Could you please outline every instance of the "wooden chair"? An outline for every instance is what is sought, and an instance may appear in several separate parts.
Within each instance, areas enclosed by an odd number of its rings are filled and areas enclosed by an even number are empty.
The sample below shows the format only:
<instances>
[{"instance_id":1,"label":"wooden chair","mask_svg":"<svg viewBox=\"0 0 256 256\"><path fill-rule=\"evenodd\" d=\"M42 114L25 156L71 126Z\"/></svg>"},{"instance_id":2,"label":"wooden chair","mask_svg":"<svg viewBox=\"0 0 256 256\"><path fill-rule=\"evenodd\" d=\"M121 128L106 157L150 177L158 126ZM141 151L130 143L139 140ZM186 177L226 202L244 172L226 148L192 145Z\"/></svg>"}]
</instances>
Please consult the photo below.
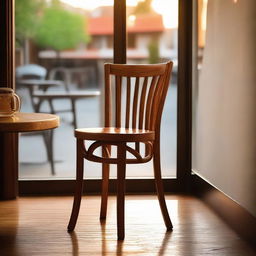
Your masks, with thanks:
<instances>
[{"instance_id":1,"label":"wooden chair","mask_svg":"<svg viewBox=\"0 0 256 256\"><path fill-rule=\"evenodd\" d=\"M74 197L73 207L68 227L68 231L73 231L75 227L79 211L83 186L83 180L84 158L90 161L98 162L102 163L102 191L100 219L106 219L109 176L109 164L117 164L117 226L118 240L123 240L125 235L124 226L124 205L126 164L131 164L144 163L150 161L153 157L154 174L159 203L167 230L172 230L172 224L168 212L165 200L161 175L160 156L160 125L163 108L170 80L170 76L173 64L172 61L164 64L138 65L114 64L105 64L105 127L101 128L93 128L75 129L75 135L77 142L77 158L76 189ZM85 144L86 140L95 141L87 149ZM99 156L94 150L102 147L102 155ZM112 157L114 145L117 149L117 155ZM114 125L112 122L112 112L115 112L115 119ZM110 82L113 76L115 79L114 83Z\"/></svg>"}]
</instances>

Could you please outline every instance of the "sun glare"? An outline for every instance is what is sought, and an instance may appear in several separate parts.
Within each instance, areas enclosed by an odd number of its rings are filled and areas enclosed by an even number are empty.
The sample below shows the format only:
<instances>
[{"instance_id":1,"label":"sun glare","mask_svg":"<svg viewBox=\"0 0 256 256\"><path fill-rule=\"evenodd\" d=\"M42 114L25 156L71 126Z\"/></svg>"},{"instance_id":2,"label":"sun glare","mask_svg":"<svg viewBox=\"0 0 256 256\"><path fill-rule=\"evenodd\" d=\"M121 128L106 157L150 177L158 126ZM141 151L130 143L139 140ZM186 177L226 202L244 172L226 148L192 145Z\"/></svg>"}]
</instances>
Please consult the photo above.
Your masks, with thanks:
<instances>
[{"instance_id":1,"label":"sun glare","mask_svg":"<svg viewBox=\"0 0 256 256\"><path fill-rule=\"evenodd\" d=\"M177 28L178 24L178 0L153 0L152 3L152 8L158 13L162 15L163 15L164 26L167 28ZM74 7L83 8L83 9L92 10L100 6L112 6L114 2L114 0L61 0L61 1ZM144 0L127 0L126 2L128 6L134 6L139 2Z\"/></svg>"},{"instance_id":2,"label":"sun glare","mask_svg":"<svg viewBox=\"0 0 256 256\"><path fill-rule=\"evenodd\" d=\"M60 0L60 1L68 4L74 7L83 8L83 9L92 10L100 6L113 6L114 2L114 0ZM139 0L127 0L127 5L134 6L136 5Z\"/></svg>"},{"instance_id":3,"label":"sun glare","mask_svg":"<svg viewBox=\"0 0 256 256\"><path fill-rule=\"evenodd\" d=\"M155 11L160 14L163 15L164 26L167 28L177 28L178 24L178 0L153 0L152 2L152 6Z\"/></svg>"}]
</instances>

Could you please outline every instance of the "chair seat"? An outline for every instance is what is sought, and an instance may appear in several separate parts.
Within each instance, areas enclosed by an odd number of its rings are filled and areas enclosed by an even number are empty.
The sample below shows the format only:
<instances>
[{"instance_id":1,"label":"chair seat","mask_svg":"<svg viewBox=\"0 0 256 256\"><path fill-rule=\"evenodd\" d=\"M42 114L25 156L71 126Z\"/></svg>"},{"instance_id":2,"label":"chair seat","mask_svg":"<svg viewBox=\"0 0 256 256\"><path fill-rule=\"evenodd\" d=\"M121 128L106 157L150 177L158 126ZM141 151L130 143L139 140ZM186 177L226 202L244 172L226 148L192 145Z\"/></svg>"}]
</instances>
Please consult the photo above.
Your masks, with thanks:
<instances>
[{"instance_id":1,"label":"chair seat","mask_svg":"<svg viewBox=\"0 0 256 256\"><path fill-rule=\"evenodd\" d=\"M153 141L155 138L155 133L154 131L146 130L121 128L109 127L102 127L100 128L88 128L76 129L75 132L75 137L79 139L90 140L112 141L121 142L123 141L128 142L138 142Z\"/></svg>"}]
</instances>

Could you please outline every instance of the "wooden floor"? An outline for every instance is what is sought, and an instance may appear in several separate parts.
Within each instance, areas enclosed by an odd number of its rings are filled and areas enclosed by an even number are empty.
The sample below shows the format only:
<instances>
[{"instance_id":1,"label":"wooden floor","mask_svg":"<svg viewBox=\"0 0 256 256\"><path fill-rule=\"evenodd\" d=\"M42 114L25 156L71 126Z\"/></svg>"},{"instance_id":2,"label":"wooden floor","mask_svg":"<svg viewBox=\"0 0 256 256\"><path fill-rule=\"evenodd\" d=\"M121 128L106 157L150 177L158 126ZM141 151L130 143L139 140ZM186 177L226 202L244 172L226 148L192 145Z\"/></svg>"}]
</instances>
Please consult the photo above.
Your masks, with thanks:
<instances>
[{"instance_id":1,"label":"wooden floor","mask_svg":"<svg viewBox=\"0 0 256 256\"><path fill-rule=\"evenodd\" d=\"M78 224L74 233L70 235L66 230L72 204L72 197L23 197L13 201L0 201L0 256L22 255L26 256L39 255L45 256L58 255L88 255L92 256L109 255L158 255L189 256L210 255L227 256L231 255L244 256L256 255L256 253L231 230L208 208L196 198L187 196L175 196L169 195L166 200L174 226L174 231L166 232L156 198L155 196L126 196L126 237L124 242L116 241L116 234L115 197L110 197L109 210L106 223L100 225L99 216L100 197L96 196L88 196L83 198Z\"/></svg>"}]
</instances>

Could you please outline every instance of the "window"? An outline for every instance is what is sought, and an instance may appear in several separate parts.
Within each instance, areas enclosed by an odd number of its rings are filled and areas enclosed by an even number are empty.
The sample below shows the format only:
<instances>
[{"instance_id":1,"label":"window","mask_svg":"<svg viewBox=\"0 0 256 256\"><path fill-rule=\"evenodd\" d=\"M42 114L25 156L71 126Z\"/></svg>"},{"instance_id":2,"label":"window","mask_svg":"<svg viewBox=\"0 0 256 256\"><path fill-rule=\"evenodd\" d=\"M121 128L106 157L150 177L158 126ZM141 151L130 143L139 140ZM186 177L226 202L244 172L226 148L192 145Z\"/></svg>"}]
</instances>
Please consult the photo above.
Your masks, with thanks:
<instances>
[{"instance_id":1,"label":"window","mask_svg":"<svg viewBox=\"0 0 256 256\"><path fill-rule=\"evenodd\" d=\"M179 57L179 66L183 73L184 77L178 76L179 85L179 89L178 104L180 109L178 119L178 131L179 129L178 138L178 148L177 152L178 164L178 179L182 180L184 175L189 171L189 147L189 119L185 119L182 117L187 116L186 110L189 104L186 103L189 96L189 90L187 91L184 90L184 86L189 86L188 80L184 78L189 76L189 71L190 73L189 65L186 64L190 57L189 49L190 45L187 35L189 34L184 31L190 31L192 22L190 18L192 7L192 0L187 1L179 0L179 21L181 21L181 26L179 26L179 46L183 47L180 52ZM5 10L12 11L12 4ZM82 49L84 45L80 45L80 49ZM22 182L19 184L26 184L26 182ZM96 55L91 55L92 59ZM169 48L173 46L170 43ZM107 56L110 56L106 55L106 60L108 60ZM96 76L100 78L100 74ZM8 33L7 37L11 36ZM84 61L79 60L80 63ZM58 185L58 180L57 183L53 183ZM96 12L95 16L96 18L97 14ZM175 185L176 183L170 183ZM172 186L173 189L176 186ZM46 184L51 184L49 183L43 183ZM27 56L22 56L25 58Z\"/></svg>"},{"instance_id":2,"label":"window","mask_svg":"<svg viewBox=\"0 0 256 256\"><path fill-rule=\"evenodd\" d=\"M162 129L161 134L162 138L161 143L162 165L162 173L164 177L176 177L176 145L177 129L176 131L177 121L177 70L178 46L177 42L178 28L178 0L164 1L166 0L156 0L152 1L142 1L133 6L129 6L127 9L127 39L128 43L127 56L127 63L151 63L164 62L170 60L174 61L174 68L172 74L172 78L165 105L163 114L161 127ZM145 164L145 172L143 173L143 177L152 177L152 172L149 172L152 163ZM136 171L134 171L134 175L136 176Z\"/></svg>"},{"instance_id":3,"label":"window","mask_svg":"<svg viewBox=\"0 0 256 256\"><path fill-rule=\"evenodd\" d=\"M49 94L54 93L60 94L66 92L91 93L91 97L78 98L74 101L77 126L82 127L90 127L99 126L102 118L101 110L103 95L103 62L113 62L113 2L108 3L108 6L90 4L85 1L78 6L72 1L62 0L64 1L29 0L25 6L21 1L16 1L16 51L17 65L16 70L25 65L33 63L42 67L48 71L44 79L57 80L62 80L66 86L53 86L46 90ZM52 112L50 103L52 103L54 111L61 117L61 124L59 128L53 131L53 157L54 161L52 166L47 153L48 146L45 139L47 134L38 133L31 136L20 135L20 158L19 179L52 179L75 178L75 156L76 146L73 134L74 126L74 112L64 110L71 110L71 98L66 97L65 99L59 99L53 98L51 102L45 99L39 109L43 112ZM17 76L17 93L22 97L22 111L27 112L35 111L33 102L39 100L35 97L31 98L29 91L31 87L21 84ZM101 170L92 165L96 172L88 172L89 177L101 177ZM33 26L35 20L38 20L36 31ZM32 33L33 37L28 37L27 33ZM84 36L76 37L77 33ZM35 91L41 88L33 87ZM100 94L95 96L94 92ZM26 25L24 30L24 20Z\"/></svg>"}]
</instances>

